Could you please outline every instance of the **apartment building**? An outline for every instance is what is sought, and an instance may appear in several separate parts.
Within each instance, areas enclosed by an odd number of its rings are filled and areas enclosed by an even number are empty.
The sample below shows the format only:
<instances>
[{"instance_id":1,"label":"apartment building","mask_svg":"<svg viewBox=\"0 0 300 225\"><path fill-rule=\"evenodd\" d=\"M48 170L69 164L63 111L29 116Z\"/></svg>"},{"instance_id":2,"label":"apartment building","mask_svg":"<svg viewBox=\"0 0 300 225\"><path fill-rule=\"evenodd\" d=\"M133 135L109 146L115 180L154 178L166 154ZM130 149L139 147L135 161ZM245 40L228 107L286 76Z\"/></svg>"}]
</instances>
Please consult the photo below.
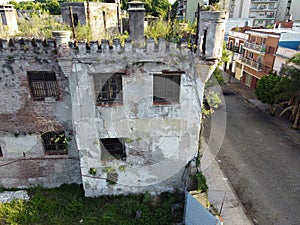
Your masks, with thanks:
<instances>
[{"instance_id":1,"label":"apartment building","mask_svg":"<svg viewBox=\"0 0 300 225\"><path fill-rule=\"evenodd\" d=\"M300 22L300 15L298 11L300 8L300 1L298 0L280 0L278 4L278 8L276 16L276 20L279 21L281 21L292 20L296 22Z\"/></svg>"},{"instance_id":2,"label":"apartment building","mask_svg":"<svg viewBox=\"0 0 300 225\"><path fill-rule=\"evenodd\" d=\"M253 18L254 20L253 26L268 26L274 24L277 10L278 6L278 4L280 0L231 0L230 7L230 12L229 17L232 18Z\"/></svg>"},{"instance_id":3,"label":"apartment building","mask_svg":"<svg viewBox=\"0 0 300 225\"><path fill-rule=\"evenodd\" d=\"M274 29L265 29L250 27L233 28L229 33L227 44L227 49L232 51L232 57L227 67L226 68L228 73L230 73L246 85L254 89L256 86L256 82L262 77L271 73L280 74L280 71L287 59L291 57L300 50L300 29L293 28L293 22L277 22Z\"/></svg>"},{"instance_id":4,"label":"apartment building","mask_svg":"<svg viewBox=\"0 0 300 225\"><path fill-rule=\"evenodd\" d=\"M208 5L209 1L210 0L178 0L177 18L180 20L186 20L192 23L195 21L197 9L198 4L203 5Z\"/></svg>"},{"instance_id":5,"label":"apartment building","mask_svg":"<svg viewBox=\"0 0 300 225\"><path fill-rule=\"evenodd\" d=\"M236 28L232 29L229 33L228 41L226 46L229 51L232 51L232 57L227 68L228 68L227 72L232 73L232 75L236 78L240 80L242 76L243 72L242 69L243 65L241 61L244 54L244 43L248 40L249 36L249 34L244 33L252 28L248 27L242 27L240 28Z\"/></svg>"}]
</instances>

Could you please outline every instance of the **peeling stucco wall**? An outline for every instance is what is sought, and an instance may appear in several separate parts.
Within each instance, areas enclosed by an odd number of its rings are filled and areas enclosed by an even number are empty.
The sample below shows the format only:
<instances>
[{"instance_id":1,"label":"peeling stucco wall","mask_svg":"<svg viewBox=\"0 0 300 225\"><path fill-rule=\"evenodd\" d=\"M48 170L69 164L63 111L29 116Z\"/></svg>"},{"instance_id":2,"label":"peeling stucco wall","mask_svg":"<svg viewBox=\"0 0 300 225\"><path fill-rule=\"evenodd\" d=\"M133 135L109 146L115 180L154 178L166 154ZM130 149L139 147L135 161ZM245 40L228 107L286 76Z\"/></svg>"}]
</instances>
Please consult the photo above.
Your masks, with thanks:
<instances>
[{"instance_id":1,"label":"peeling stucco wall","mask_svg":"<svg viewBox=\"0 0 300 225\"><path fill-rule=\"evenodd\" d=\"M3 156L0 159L0 185L7 188L32 186L40 184L49 187L58 186L64 183L81 183L78 154L74 137L72 133L71 108L68 80L63 75L56 59L55 49L53 43L31 42L25 43L18 39L13 39L9 44L7 40L1 40L0 59L0 145ZM59 96L56 101L38 100L34 100L31 95L30 86L27 75L27 71L49 71L55 73L59 92ZM45 154L44 148L41 137L44 132L53 131L65 131L70 138L68 154L60 156L50 155Z\"/></svg>"},{"instance_id":2,"label":"peeling stucco wall","mask_svg":"<svg viewBox=\"0 0 300 225\"><path fill-rule=\"evenodd\" d=\"M76 134L76 141L80 155L81 172L86 196L97 196L105 194L120 194L137 193L146 191L157 192L174 190L178 188L183 189L185 184L183 177L185 165L197 154L201 117L201 105L204 88L204 82L215 67L195 57L191 51L185 48L184 43L180 49L176 44L163 42L156 44L150 40L144 49L136 48L127 42L123 48L116 41L112 51L108 51L103 44L102 52L94 51L93 45L89 54L85 50L86 44L81 44L73 57L77 59L73 63L72 72L69 78L72 99L73 123ZM94 88L94 77L123 71L126 67L127 73L122 76L122 82L123 104L115 106L96 106L96 94ZM167 105L153 105L153 75L163 71L178 71L181 75L179 104ZM123 138L130 141L125 143L126 149L126 160L101 160L104 149L100 144L100 140L105 138ZM117 176L117 183L112 185L105 180L111 175L104 168L111 168ZM95 168L98 173L94 176L89 174L89 168ZM119 170L121 165L125 170Z\"/></svg>"}]
</instances>

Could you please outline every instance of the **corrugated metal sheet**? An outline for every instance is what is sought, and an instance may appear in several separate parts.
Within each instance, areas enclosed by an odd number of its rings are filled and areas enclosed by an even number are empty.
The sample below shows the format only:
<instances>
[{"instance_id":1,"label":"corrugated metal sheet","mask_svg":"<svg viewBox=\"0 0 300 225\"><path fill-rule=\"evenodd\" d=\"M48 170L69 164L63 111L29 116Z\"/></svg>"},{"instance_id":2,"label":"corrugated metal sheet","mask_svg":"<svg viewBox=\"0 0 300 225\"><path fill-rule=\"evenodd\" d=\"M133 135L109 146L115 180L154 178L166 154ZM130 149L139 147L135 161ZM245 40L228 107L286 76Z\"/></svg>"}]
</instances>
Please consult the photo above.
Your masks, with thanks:
<instances>
[{"instance_id":1,"label":"corrugated metal sheet","mask_svg":"<svg viewBox=\"0 0 300 225\"><path fill-rule=\"evenodd\" d=\"M217 219L199 202L193 197L190 193L186 192L185 207L185 216L184 221L185 219L185 225L218 225L219 223Z\"/></svg>"}]
</instances>

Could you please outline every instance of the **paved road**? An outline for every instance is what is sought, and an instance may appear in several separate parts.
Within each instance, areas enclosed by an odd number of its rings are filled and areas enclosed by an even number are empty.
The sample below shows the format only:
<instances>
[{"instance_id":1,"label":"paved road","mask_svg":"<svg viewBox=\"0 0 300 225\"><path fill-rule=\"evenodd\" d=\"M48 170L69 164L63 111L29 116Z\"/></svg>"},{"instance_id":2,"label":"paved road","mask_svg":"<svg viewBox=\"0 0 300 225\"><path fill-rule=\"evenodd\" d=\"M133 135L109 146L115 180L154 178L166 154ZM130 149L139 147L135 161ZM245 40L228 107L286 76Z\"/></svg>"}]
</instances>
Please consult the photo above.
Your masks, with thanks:
<instances>
[{"instance_id":1,"label":"paved road","mask_svg":"<svg viewBox=\"0 0 300 225\"><path fill-rule=\"evenodd\" d=\"M282 131L281 129L271 122L271 118L234 93L230 89L225 88L224 93L227 115L227 124L225 137L220 151L216 158L222 161L219 164L224 171L242 202L248 214L256 224L263 225L300 225L300 143L297 143Z\"/></svg>"}]
</instances>

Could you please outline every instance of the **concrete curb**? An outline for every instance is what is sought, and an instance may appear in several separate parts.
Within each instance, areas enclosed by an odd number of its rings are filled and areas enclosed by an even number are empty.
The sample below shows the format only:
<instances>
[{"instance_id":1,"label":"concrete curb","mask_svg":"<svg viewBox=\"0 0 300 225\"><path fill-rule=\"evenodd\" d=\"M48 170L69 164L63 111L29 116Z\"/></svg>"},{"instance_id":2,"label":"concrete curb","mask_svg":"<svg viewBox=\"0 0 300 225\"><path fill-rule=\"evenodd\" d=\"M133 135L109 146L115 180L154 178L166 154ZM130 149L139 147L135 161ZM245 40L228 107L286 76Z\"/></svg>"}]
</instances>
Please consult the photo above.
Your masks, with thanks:
<instances>
[{"instance_id":1,"label":"concrete curb","mask_svg":"<svg viewBox=\"0 0 300 225\"><path fill-rule=\"evenodd\" d=\"M212 157L210 166L203 171L204 176L205 175L209 189L208 192L208 198L210 203L220 212L223 219L225 225L254 225L254 222L248 217L245 209L243 205L237 195L231 184L224 174L223 170L219 166L218 162ZM202 143L204 148L209 151L209 148L206 143Z\"/></svg>"}]
</instances>

